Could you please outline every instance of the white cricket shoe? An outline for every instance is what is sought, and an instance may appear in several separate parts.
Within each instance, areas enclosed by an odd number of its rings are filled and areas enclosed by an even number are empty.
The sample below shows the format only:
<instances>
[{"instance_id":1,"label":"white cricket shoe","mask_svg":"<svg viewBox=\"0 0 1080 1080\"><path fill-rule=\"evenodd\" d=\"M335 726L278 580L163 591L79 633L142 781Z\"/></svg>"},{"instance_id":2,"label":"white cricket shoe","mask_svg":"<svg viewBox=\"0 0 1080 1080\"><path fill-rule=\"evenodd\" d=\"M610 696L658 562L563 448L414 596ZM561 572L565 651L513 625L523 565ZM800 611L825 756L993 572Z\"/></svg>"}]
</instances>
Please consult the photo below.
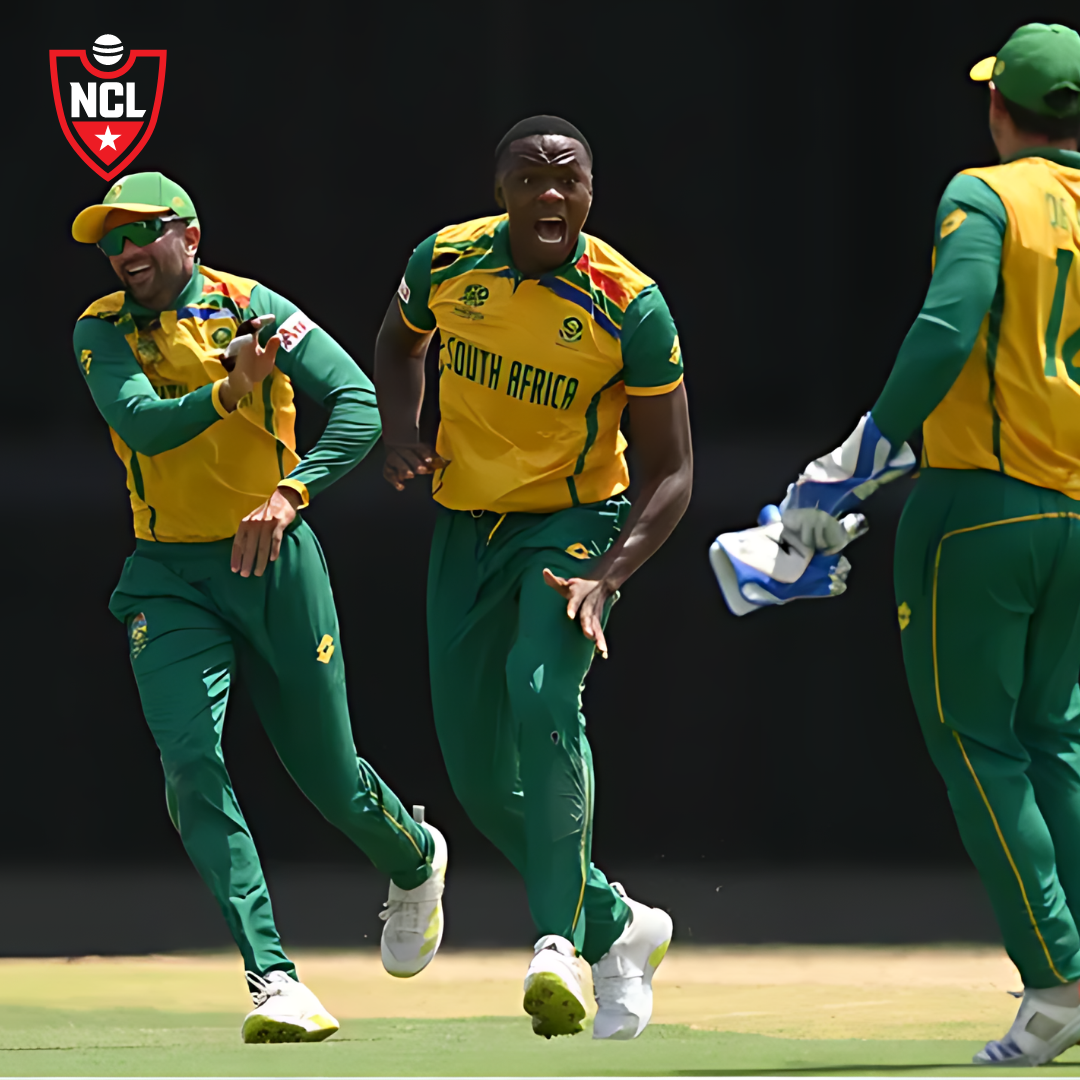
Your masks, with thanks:
<instances>
[{"instance_id":1,"label":"white cricket shoe","mask_svg":"<svg viewBox=\"0 0 1080 1080\"><path fill-rule=\"evenodd\" d=\"M574 946L569 940L555 935L546 935L538 940L534 947L534 956L525 977L523 1008L531 1016L534 1033L549 1038L560 1035L572 1035L581 1031L586 1008Z\"/></svg>"},{"instance_id":2,"label":"white cricket shoe","mask_svg":"<svg viewBox=\"0 0 1080 1080\"><path fill-rule=\"evenodd\" d=\"M1033 1067L1048 1063L1075 1044L1080 1045L1080 982L1072 982L1071 988L1066 986L1045 990L1025 988L1017 1016L1005 1037L999 1041L991 1041L972 1058L974 1064L996 1066ZM1062 998L1071 995L1077 1004L1062 1004Z\"/></svg>"},{"instance_id":3,"label":"white cricket shoe","mask_svg":"<svg viewBox=\"0 0 1080 1080\"><path fill-rule=\"evenodd\" d=\"M651 908L628 897L621 884L613 882L612 887L630 907L631 919L610 949L592 968L594 992L598 1007L593 1026L593 1039L629 1040L637 1037L649 1023L653 1008L652 978L668 949L673 935L673 924L669 914L657 908Z\"/></svg>"},{"instance_id":4,"label":"white cricket shoe","mask_svg":"<svg viewBox=\"0 0 1080 1080\"><path fill-rule=\"evenodd\" d=\"M255 1009L246 1016L240 1033L245 1043L273 1043L321 1041L339 1030L339 1023L322 1005L311 990L282 971L275 970L263 977L250 972L246 973L249 981L256 988L251 991Z\"/></svg>"},{"instance_id":5,"label":"white cricket shoe","mask_svg":"<svg viewBox=\"0 0 1080 1080\"><path fill-rule=\"evenodd\" d=\"M381 955L384 968L392 976L404 978L414 976L425 968L435 956L443 938L444 921L442 900L448 859L447 845L442 833L430 825L421 822L421 827L427 829L434 841L431 876L415 889L405 890L390 882L388 899L378 917L385 922L381 939Z\"/></svg>"}]
</instances>

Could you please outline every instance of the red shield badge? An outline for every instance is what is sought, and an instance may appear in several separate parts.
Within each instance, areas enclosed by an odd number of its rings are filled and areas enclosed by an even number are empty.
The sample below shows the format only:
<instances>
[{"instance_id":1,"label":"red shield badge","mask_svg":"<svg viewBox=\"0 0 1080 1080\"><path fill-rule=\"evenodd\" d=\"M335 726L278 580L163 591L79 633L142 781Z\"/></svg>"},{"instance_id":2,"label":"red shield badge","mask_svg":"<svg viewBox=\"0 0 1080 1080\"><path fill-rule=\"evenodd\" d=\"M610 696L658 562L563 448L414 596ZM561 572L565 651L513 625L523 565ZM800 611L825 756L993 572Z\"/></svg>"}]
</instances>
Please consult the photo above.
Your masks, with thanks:
<instances>
[{"instance_id":1,"label":"red shield badge","mask_svg":"<svg viewBox=\"0 0 1080 1080\"><path fill-rule=\"evenodd\" d=\"M166 63L166 50L127 50L115 35L102 35L93 43L93 62L84 50L49 50L50 68L55 107L65 137L82 160L104 180L111 180L126 169L146 145L156 125L162 98Z\"/></svg>"}]
</instances>

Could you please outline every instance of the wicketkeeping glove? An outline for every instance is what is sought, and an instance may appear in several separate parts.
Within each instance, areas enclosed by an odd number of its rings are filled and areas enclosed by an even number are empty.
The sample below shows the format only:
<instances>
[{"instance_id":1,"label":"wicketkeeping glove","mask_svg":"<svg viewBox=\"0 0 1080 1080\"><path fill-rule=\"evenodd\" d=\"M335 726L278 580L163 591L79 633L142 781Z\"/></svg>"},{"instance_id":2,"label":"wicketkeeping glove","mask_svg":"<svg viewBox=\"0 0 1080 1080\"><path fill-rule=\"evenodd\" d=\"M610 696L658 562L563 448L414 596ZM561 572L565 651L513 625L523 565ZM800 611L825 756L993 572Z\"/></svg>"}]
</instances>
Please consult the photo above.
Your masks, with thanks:
<instances>
[{"instance_id":1,"label":"wicketkeeping glove","mask_svg":"<svg viewBox=\"0 0 1080 1080\"><path fill-rule=\"evenodd\" d=\"M767 606L781 605L797 599L822 598L838 595L845 591L850 564L846 557L817 552L784 526L777 506L769 505L760 512L758 527L720 535L710 548L710 562L729 610L738 617ZM862 514L849 514L839 521L832 521L844 538L842 546L866 532L868 527Z\"/></svg>"},{"instance_id":2,"label":"wicketkeeping glove","mask_svg":"<svg viewBox=\"0 0 1080 1080\"><path fill-rule=\"evenodd\" d=\"M794 484L789 485L787 495L779 507L784 525L804 544L828 555L835 554L850 542L836 518L844 512L858 507L881 486L909 472L916 464L915 456L905 441L895 452L876 426L871 414L867 413L844 443L831 453L812 461Z\"/></svg>"}]
</instances>

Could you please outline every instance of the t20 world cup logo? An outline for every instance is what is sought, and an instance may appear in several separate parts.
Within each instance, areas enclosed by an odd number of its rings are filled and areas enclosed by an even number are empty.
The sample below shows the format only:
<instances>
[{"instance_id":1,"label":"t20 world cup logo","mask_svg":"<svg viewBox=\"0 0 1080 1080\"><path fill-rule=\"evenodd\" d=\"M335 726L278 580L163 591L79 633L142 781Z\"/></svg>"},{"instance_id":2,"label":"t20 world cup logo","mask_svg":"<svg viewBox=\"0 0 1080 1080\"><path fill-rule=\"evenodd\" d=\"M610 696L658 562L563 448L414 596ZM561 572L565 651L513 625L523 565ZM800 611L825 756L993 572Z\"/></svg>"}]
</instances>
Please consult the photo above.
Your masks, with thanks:
<instances>
[{"instance_id":1,"label":"t20 world cup logo","mask_svg":"<svg viewBox=\"0 0 1080 1080\"><path fill-rule=\"evenodd\" d=\"M55 107L62 130L69 143L82 160L103 179L110 180L124 171L147 144L156 124L162 99L166 61L166 50L128 50L116 35L104 34L95 39L89 59L86 50L49 50L50 68Z\"/></svg>"}]
</instances>

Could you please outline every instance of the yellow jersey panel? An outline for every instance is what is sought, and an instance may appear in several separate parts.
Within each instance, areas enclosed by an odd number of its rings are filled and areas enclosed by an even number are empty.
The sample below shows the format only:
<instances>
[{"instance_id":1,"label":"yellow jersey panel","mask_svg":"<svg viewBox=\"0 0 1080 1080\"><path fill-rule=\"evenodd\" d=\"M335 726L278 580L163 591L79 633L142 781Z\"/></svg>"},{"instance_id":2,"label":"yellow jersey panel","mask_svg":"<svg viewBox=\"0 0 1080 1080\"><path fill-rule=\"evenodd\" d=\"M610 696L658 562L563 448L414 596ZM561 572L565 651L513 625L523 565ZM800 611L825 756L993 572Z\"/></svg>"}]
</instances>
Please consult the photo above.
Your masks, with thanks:
<instances>
[{"instance_id":1,"label":"yellow jersey panel","mask_svg":"<svg viewBox=\"0 0 1080 1080\"><path fill-rule=\"evenodd\" d=\"M923 424L926 458L934 467L990 469L1080 499L1080 193L1080 170L1040 157L1028 157L993 167L968 169L963 173L981 179L999 196L1008 216L1003 240L998 291L959 378Z\"/></svg>"},{"instance_id":2,"label":"yellow jersey panel","mask_svg":"<svg viewBox=\"0 0 1080 1080\"><path fill-rule=\"evenodd\" d=\"M205 542L234 536L240 519L265 500L301 460L295 451L295 410L292 383L277 366L270 375L228 415L218 406L220 418L182 444L155 454L137 453L111 428L113 448L125 466L136 537L167 542ZM227 377L219 359L246 315L255 281L200 267L192 285L182 293L176 310L162 312L150 319L126 313L124 292L113 293L90 305L80 318L110 323L117 343L122 339L159 399L179 398ZM87 379L105 378L111 361L118 384L132 364L112 351L94 348Z\"/></svg>"},{"instance_id":3,"label":"yellow jersey panel","mask_svg":"<svg viewBox=\"0 0 1080 1080\"><path fill-rule=\"evenodd\" d=\"M438 327L440 424L436 449L450 464L433 478L434 499L453 509L544 512L600 501L625 490L629 482L620 423L628 394L669 393L682 380L683 362L674 326L656 283L604 242L582 233L570 262L536 279L522 278L511 261L506 215L449 226L416 249L399 292L404 320L421 333Z\"/></svg>"}]
</instances>

